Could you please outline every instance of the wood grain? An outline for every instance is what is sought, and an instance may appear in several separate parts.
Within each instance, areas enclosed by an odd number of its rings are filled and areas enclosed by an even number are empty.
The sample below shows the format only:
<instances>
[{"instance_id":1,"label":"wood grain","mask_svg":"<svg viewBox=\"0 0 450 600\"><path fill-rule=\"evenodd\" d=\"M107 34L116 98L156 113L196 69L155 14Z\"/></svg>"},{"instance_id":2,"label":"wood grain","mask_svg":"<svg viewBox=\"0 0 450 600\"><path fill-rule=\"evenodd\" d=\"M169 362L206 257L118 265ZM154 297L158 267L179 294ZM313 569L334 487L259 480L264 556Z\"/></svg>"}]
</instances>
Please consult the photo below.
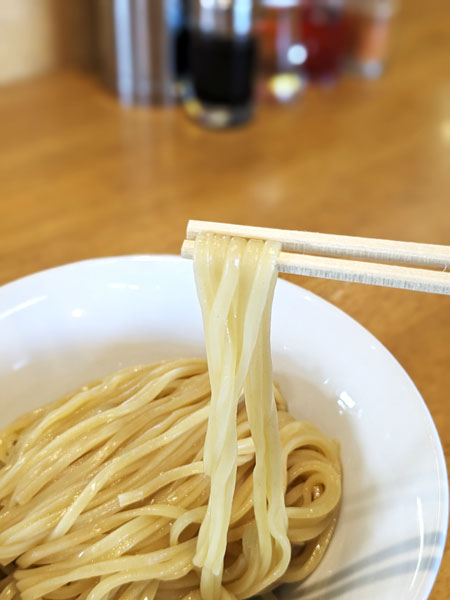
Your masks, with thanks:
<instances>
[{"instance_id":1,"label":"wood grain","mask_svg":"<svg viewBox=\"0 0 450 600\"><path fill-rule=\"evenodd\" d=\"M299 104L283 107L259 107L254 120L246 127L220 133L202 130L189 122L181 109L121 109L95 78L66 71L0 91L0 284L38 270L90 257L135 253L179 253L188 218L439 244L450 244L450 16L446 0L408 0L398 20L391 64L386 76L374 83L345 77L334 90L309 89ZM321 280L290 278L337 305L369 329L399 360L421 391L438 428L448 461L450 454L450 307L448 297ZM430 600L447 600L450 588L450 554L448 549Z\"/></svg>"}]
</instances>

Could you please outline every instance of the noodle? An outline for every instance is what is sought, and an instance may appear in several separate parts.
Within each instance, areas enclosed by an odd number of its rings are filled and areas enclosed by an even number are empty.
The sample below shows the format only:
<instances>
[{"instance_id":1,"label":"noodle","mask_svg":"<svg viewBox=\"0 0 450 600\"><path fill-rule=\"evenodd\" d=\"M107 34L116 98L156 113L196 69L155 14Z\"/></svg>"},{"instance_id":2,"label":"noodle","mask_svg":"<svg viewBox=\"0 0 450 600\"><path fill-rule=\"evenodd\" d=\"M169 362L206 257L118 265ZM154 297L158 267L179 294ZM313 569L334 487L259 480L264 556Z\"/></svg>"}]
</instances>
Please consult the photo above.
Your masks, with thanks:
<instances>
[{"instance_id":1,"label":"noodle","mask_svg":"<svg viewBox=\"0 0 450 600\"><path fill-rule=\"evenodd\" d=\"M77 599L235 600L266 593L281 583L301 580L317 567L332 536L341 494L341 475L338 447L311 424L293 419L278 388L273 386L270 353L270 312L276 277L274 265L279 248L273 243L238 240L203 233L196 241L194 268L203 315L208 363L199 359L181 359L125 369L94 383L65 398L23 416L0 432L0 600Z\"/></svg>"}]
</instances>

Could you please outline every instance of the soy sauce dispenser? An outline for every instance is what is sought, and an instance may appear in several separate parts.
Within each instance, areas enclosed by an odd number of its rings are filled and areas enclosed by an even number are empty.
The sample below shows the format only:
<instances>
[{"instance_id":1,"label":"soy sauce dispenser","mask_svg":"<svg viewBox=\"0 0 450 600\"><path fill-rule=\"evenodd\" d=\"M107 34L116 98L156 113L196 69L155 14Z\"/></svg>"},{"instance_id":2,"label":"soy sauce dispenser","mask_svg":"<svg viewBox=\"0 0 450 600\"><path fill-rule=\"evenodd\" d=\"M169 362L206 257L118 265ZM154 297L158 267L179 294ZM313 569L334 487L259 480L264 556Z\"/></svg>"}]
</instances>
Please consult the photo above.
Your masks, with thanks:
<instances>
[{"instance_id":1,"label":"soy sauce dispenser","mask_svg":"<svg viewBox=\"0 0 450 600\"><path fill-rule=\"evenodd\" d=\"M185 102L187 112L196 121L210 127L218 128L231 126L243 123L251 117L253 108L254 81L256 66L256 42L253 29L254 15L254 0L191 0L191 9L189 69L189 79L187 96Z\"/></svg>"}]
</instances>

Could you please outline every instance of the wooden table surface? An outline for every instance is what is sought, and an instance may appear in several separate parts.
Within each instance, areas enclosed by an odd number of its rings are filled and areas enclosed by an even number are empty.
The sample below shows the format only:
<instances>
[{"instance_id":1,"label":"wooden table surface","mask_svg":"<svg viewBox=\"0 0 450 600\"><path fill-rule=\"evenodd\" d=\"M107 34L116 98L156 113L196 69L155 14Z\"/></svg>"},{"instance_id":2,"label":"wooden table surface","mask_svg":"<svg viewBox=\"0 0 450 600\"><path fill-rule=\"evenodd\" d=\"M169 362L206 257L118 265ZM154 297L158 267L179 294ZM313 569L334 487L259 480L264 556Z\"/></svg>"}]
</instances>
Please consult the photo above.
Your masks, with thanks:
<instances>
[{"instance_id":1,"label":"wooden table surface","mask_svg":"<svg viewBox=\"0 0 450 600\"><path fill-rule=\"evenodd\" d=\"M382 80L371 82L345 77L335 89L308 89L299 105L259 108L255 118L247 127L224 132L204 131L188 121L181 108L123 109L102 87L95 77L65 71L0 90L0 284L42 269L91 257L138 253L178 253L190 218L450 245L450 15L448 0L408 0L397 22L390 68ZM312 279L295 280L341 308L369 329L397 358L416 383L436 423L448 460L450 456L450 297ZM431 600L448 600L450 592L450 552L446 552Z\"/></svg>"}]
</instances>

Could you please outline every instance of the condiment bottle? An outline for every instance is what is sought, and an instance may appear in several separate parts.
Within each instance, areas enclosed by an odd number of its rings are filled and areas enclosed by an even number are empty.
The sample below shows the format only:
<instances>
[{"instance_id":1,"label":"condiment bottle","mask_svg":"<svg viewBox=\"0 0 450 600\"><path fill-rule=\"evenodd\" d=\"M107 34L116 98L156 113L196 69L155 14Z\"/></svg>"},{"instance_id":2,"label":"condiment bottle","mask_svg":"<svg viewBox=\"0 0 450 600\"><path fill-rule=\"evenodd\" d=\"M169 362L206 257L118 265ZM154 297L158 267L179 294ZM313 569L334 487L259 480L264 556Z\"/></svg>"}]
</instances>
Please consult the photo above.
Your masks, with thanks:
<instances>
[{"instance_id":1,"label":"condiment bottle","mask_svg":"<svg viewBox=\"0 0 450 600\"><path fill-rule=\"evenodd\" d=\"M301 28L302 40L307 52L304 68L309 80L327 84L334 83L340 74L347 45L347 25L345 17L343 0L303 0L301 7Z\"/></svg>"},{"instance_id":2,"label":"condiment bottle","mask_svg":"<svg viewBox=\"0 0 450 600\"><path fill-rule=\"evenodd\" d=\"M303 65L307 57L307 51L301 40L300 19L300 0L262 0L257 21L259 53L260 94L263 99L270 99L282 102L290 101L298 97L305 88L305 77L303 69Z\"/></svg>"},{"instance_id":3,"label":"condiment bottle","mask_svg":"<svg viewBox=\"0 0 450 600\"><path fill-rule=\"evenodd\" d=\"M387 58L392 19L398 8L397 3L393 0L348 0L347 10L349 30L349 44L347 62L349 69L356 74L369 78L377 78L384 72Z\"/></svg>"},{"instance_id":4,"label":"condiment bottle","mask_svg":"<svg viewBox=\"0 0 450 600\"><path fill-rule=\"evenodd\" d=\"M248 120L252 115L254 94L254 82L256 63L256 42L253 29L254 5L253 0L193 0L191 18L189 74L188 96L185 102L187 113L195 120L204 125L219 128L240 124Z\"/></svg>"}]
</instances>

